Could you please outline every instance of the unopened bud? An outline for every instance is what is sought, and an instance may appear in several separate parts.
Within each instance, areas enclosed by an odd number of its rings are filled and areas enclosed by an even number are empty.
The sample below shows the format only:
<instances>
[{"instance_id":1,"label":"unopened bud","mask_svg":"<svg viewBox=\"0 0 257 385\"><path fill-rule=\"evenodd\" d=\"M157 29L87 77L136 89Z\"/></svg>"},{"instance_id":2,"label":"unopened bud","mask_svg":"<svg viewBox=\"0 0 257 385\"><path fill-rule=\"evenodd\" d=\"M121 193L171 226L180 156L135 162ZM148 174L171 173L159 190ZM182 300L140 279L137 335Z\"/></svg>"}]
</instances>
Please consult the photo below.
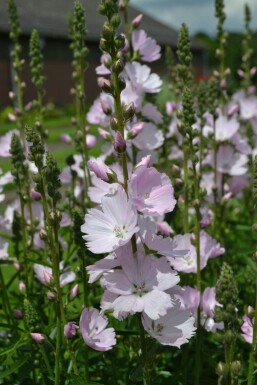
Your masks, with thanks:
<instances>
[{"instance_id":1,"label":"unopened bud","mask_svg":"<svg viewBox=\"0 0 257 385\"><path fill-rule=\"evenodd\" d=\"M176 178L175 181L176 186L178 186L178 187L183 185L183 180L179 178Z\"/></svg>"},{"instance_id":2,"label":"unopened bud","mask_svg":"<svg viewBox=\"0 0 257 385\"><path fill-rule=\"evenodd\" d=\"M172 167L172 173L177 174L181 173L180 172L180 170L179 166L178 166L175 164L173 164Z\"/></svg>"},{"instance_id":3,"label":"unopened bud","mask_svg":"<svg viewBox=\"0 0 257 385\"><path fill-rule=\"evenodd\" d=\"M100 98L100 103L103 111L107 116L111 115L112 111L112 110L108 103L105 101L101 99Z\"/></svg>"},{"instance_id":4,"label":"unopened bud","mask_svg":"<svg viewBox=\"0 0 257 385\"><path fill-rule=\"evenodd\" d=\"M257 71L257 67L252 67L250 71L251 76L254 76L255 75Z\"/></svg>"},{"instance_id":5,"label":"unopened bud","mask_svg":"<svg viewBox=\"0 0 257 385\"><path fill-rule=\"evenodd\" d=\"M46 240L48 237L48 233L46 229L41 229L39 232L39 236L41 240Z\"/></svg>"},{"instance_id":6,"label":"unopened bud","mask_svg":"<svg viewBox=\"0 0 257 385\"><path fill-rule=\"evenodd\" d=\"M135 113L135 106L133 102L132 102L128 104L123 107L123 116L126 121L132 119Z\"/></svg>"},{"instance_id":7,"label":"unopened bud","mask_svg":"<svg viewBox=\"0 0 257 385\"><path fill-rule=\"evenodd\" d=\"M252 306L248 306L247 309L247 316L251 319L253 319L255 315L255 311L253 307Z\"/></svg>"},{"instance_id":8,"label":"unopened bud","mask_svg":"<svg viewBox=\"0 0 257 385\"><path fill-rule=\"evenodd\" d=\"M47 293L47 297L50 302L52 302L55 298L55 294L53 292L49 291Z\"/></svg>"},{"instance_id":9,"label":"unopened bud","mask_svg":"<svg viewBox=\"0 0 257 385\"><path fill-rule=\"evenodd\" d=\"M78 289L79 285L77 284L71 289L70 294L71 298L75 298L78 294Z\"/></svg>"},{"instance_id":10,"label":"unopened bud","mask_svg":"<svg viewBox=\"0 0 257 385\"><path fill-rule=\"evenodd\" d=\"M38 201L41 199L41 194L38 192L34 190L36 189L32 188L30 192L30 196L33 200Z\"/></svg>"},{"instance_id":11,"label":"unopened bud","mask_svg":"<svg viewBox=\"0 0 257 385\"><path fill-rule=\"evenodd\" d=\"M114 131L117 131L119 127L118 123L118 119L116 117L112 117L110 121L111 127Z\"/></svg>"},{"instance_id":12,"label":"unopened bud","mask_svg":"<svg viewBox=\"0 0 257 385\"><path fill-rule=\"evenodd\" d=\"M40 343L44 340L44 336L40 333L30 333L30 334L32 338L36 343Z\"/></svg>"},{"instance_id":13,"label":"unopened bud","mask_svg":"<svg viewBox=\"0 0 257 385\"><path fill-rule=\"evenodd\" d=\"M51 275L48 271L44 270L43 273L44 282L48 284L52 281L53 278L52 273Z\"/></svg>"},{"instance_id":14,"label":"unopened bud","mask_svg":"<svg viewBox=\"0 0 257 385\"><path fill-rule=\"evenodd\" d=\"M219 362L216 368L216 371L219 376L221 376L226 377L228 372L228 370L226 364L222 362Z\"/></svg>"},{"instance_id":15,"label":"unopened bud","mask_svg":"<svg viewBox=\"0 0 257 385\"><path fill-rule=\"evenodd\" d=\"M13 309L13 313L15 317L15 318L20 319L23 317L23 314L21 310L17 309Z\"/></svg>"},{"instance_id":16,"label":"unopened bud","mask_svg":"<svg viewBox=\"0 0 257 385\"><path fill-rule=\"evenodd\" d=\"M112 68L114 73L119 74L122 72L124 68L124 64L122 60L120 59L119 59L114 62L116 63L114 63Z\"/></svg>"},{"instance_id":17,"label":"unopened bud","mask_svg":"<svg viewBox=\"0 0 257 385\"><path fill-rule=\"evenodd\" d=\"M242 79L245 75L245 72L241 69L239 69L238 68L237 73Z\"/></svg>"},{"instance_id":18,"label":"unopened bud","mask_svg":"<svg viewBox=\"0 0 257 385\"><path fill-rule=\"evenodd\" d=\"M133 28L137 28L140 24L142 20L143 16L143 14L139 14L139 15L135 17L132 21L132 24Z\"/></svg>"},{"instance_id":19,"label":"unopened bud","mask_svg":"<svg viewBox=\"0 0 257 385\"><path fill-rule=\"evenodd\" d=\"M103 91L107 93L112 94L112 86L111 81L103 77L99 77L97 80L98 85Z\"/></svg>"},{"instance_id":20,"label":"unopened bud","mask_svg":"<svg viewBox=\"0 0 257 385\"><path fill-rule=\"evenodd\" d=\"M68 339L73 339L76 335L76 330L79 328L77 324L76 326L76 323L72 322L67 323L64 327L64 336Z\"/></svg>"},{"instance_id":21,"label":"unopened bud","mask_svg":"<svg viewBox=\"0 0 257 385\"><path fill-rule=\"evenodd\" d=\"M19 284L19 290L20 292L24 292L26 290L26 286L24 282L22 281L20 281Z\"/></svg>"},{"instance_id":22,"label":"unopened bud","mask_svg":"<svg viewBox=\"0 0 257 385\"><path fill-rule=\"evenodd\" d=\"M115 135L114 146L114 148L118 153L122 153L126 151L126 142L118 130Z\"/></svg>"},{"instance_id":23,"label":"unopened bud","mask_svg":"<svg viewBox=\"0 0 257 385\"><path fill-rule=\"evenodd\" d=\"M241 365L240 361L236 360L238 361L233 361L231 364L231 370L233 374L239 374L241 369Z\"/></svg>"}]
</instances>

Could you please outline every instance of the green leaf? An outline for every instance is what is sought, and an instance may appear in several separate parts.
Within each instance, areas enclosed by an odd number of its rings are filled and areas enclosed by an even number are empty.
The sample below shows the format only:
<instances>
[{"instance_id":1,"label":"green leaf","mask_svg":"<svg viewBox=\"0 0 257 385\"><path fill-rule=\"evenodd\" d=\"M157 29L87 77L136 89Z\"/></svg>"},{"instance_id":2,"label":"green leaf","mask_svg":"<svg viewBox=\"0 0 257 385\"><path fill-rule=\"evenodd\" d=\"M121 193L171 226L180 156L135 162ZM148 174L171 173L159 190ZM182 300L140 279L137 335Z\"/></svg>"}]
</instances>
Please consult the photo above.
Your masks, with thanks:
<instances>
[{"instance_id":1,"label":"green leaf","mask_svg":"<svg viewBox=\"0 0 257 385\"><path fill-rule=\"evenodd\" d=\"M69 385L104 385L102 384L97 382L87 381L82 377L77 375L72 374L70 377L71 377L71 382L70 380Z\"/></svg>"},{"instance_id":2,"label":"green leaf","mask_svg":"<svg viewBox=\"0 0 257 385\"><path fill-rule=\"evenodd\" d=\"M7 354L9 355L13 353L16 353L18 348L23 345L25 344L27 338L22 337L20 340L19 340L13 345L5 349L0 352L0 356L7 355Z\"/></svg>"},{"instance_id":3,"label":"green leaf","mask_svg":"<svg viewBox=\"0 0 257 385\"><path fill-rule=\"evenodd\" d=\"M19 360L15 362L15 364L2 371L1 371L0 375L0 379L4 379L10 375L15 372L29 360L32 358L28 355L26 356L24 358L24 356L19 359Z\"/></svg>"}]
</instances>

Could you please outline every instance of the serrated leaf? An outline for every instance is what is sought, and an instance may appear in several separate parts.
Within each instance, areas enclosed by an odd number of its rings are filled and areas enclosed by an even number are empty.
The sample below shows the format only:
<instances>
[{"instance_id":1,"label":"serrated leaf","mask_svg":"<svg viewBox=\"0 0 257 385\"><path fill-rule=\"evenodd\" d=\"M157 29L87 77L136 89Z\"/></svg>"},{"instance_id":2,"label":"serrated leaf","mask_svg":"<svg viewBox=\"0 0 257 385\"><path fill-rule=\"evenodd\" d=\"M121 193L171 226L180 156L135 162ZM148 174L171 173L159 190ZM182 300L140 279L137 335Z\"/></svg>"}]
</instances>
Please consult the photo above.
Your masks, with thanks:
<instances>
[{"instance_id":1,"label":"serrated leaf","mask_svg":"<svg viewBox=\"0 0 257 385\"><path fill-rule=\"evenodd\" d=\"M1 371L0 375L0 379L4 379L10 375L15 372L21 367L29 360L31 359L29 355L24 357L21 357L17 362L16 360L15 364L2 371Z\"/></svg>"}]
</instances>

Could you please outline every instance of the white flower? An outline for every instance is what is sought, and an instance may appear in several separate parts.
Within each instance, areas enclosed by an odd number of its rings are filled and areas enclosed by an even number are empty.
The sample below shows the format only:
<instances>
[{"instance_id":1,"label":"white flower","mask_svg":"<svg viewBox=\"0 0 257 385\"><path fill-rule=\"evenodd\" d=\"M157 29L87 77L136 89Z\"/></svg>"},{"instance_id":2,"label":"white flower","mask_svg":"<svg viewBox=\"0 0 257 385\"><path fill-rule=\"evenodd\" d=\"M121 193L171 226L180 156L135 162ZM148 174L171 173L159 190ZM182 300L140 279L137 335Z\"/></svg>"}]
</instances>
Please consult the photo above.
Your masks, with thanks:
<instances>
[{"instance_id":1,"label":"white flower","mask_svg":"<svg viewBox=\"0 0 257 385\"><path fill-rule=\"evenodd\" d=\"M137 223L137 214L136 210L128 199L125 192L121 187L112 195L107 195L102 198L102 204L101 209L97 208L90 209L85 218L85 222L81 227L81 232L88 234L82 237L87 241L86 244L90 251L94 253L105 253L110 252L127 243L138 230Z\"/></svg>"}]
</instances>

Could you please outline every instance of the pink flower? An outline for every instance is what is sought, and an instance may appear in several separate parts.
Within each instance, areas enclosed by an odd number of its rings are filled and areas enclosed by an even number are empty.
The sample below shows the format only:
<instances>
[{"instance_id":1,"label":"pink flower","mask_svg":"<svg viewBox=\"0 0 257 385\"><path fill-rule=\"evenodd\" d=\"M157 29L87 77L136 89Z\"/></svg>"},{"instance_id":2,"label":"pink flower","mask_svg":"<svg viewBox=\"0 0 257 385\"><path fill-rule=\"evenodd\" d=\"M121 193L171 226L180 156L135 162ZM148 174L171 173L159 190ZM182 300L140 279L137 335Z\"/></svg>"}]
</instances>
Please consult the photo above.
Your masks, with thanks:
<instances>
[{"instance_id":1,"label":"pink flower","mask_svg":"<svg viewBox=\"0 0 257 385\"><path fill-rule=\"evenodd\" d=\"M241 334L245 341L249 343L250 344L252 344L253 340L253 328L254 318L252 321L248 316L244 315L243 318L243 322L244 320L242 327L241 325L241 329L243 333Z\"/></svg>"},{"instance_id":2,"label":"pink flower","mask_svg":"<svg viewBox=\"0 0 257 385\"><path fill-rule=\"evenodd\" d=\"M133 143L138 149L143 150L153 150L158 148L162 146L164 142L164 137L162 131L158 129L157 128L154 124L149 122L150 123L144 123L143 129L142 129L132 141Z\"/></svg>"},{"instance_id":3,"label":"pink flower","mask_svg":"<svg viewBox=\"0 0 257 385\"><path fill-rule=\"evenodd\" d=\"M83 338L86 344L93 349L100 351L106 351L111 349L116 343L115 333L113 328L106 328L108 323L107 319L104 315L100 314L97 309L90 309L84 308L81 315L79 327Z\"/></svg>"},{"instance_id":4,"label":"pink flower","mask_svg":"<svg viewBox=\"0 0 257 385\"><path fill-rule=\"evenodd\" d=\"M218 323L214 321L215 313L215 307L220 306L218 307L222 307L222 305L216 301L216 291L215 287L207 287L202 294L201 303L200 305L203 311L201 315L201 322L202 324L208 332L214 332L218 329L223 329L224 327L224 323L222 322L218 322Z\"/></svg>"},{"instance_id":5,"label":"pink flower","mask_svg":"<svg viewBox=\"0 0 257 385\"><path fill-rule=\"evenodd\" d=\"M117 296L110 305L109 309L114 311L114 316L119 317L119 314L124 312L132 314L139 312L143 312L154 321L161 316L166 314L168 309L173 306L173 301L170 295L165 291L176 285L179 280L178 276L169 266L165 258L155 259L153 256L138 252L134 256L131 250L126 247L126 252L121 252L118 257L122 269L116 269L105 274L104 279L104 284L107 290Z\"/></svg>"},{"instance_id":6,"label":"pink flower","mask_svg":"<svg viewBox=\"0 0 257 385\"><path fill-rule=\"evenodd\" d=\"M77 326L75 322L71 322L67 323L64 327L64 336L68 339L72 339L76 336L76 332L79 327L80 326Z\"/></svg>"},{"instance_id":7,"label":"pink flower","mask_svg":"<svg viewBox=\"0 0 257 385\"><path fill-rule=\"evenodd\" d=\"M143 92L150 93L158 93L160 90L162 85L162 81L157 74L151 74L151 71L149 67L145 65L142 65L138 62L135 61L131 63L126 63L125 70L129 80L131 81L132 87L135 90L136 94L142 94Z\"/></svg>"},{"instance_id":8,"label":"pink flower","mask_svg":"<svg viewBox=\"0 0 257 385\"><path fill-rule=\"evenodd\" d=\"M41 343L45 338L41 333L30 333L31 336L33 340L37 343Z\"/></svg>"},{"instance_id":9,"label":"pink flower","mask_svg":"<svg viewBox=\"0 0 257 385\"><path fill-rule=\"evenodd\" d=\"M196 248L191 243L191 234L186 234L182 235L175 235L174 240L177 244L177 248L180 250L189 250L184 256L172 258L173 257L167 256L167 257L172 266L178 271L182 271L186 273L192 272L196 273L197 269L197 259ZM202 230L200 234L200 266L201 270L207 265L208 259L214 258L224 253L226 249L221 248L219 243ZM172 252L176 253L176 249Z\"/></svg>"},{"instance_id":10,"label":"pink flower","mask_svg":"<svg viewBox=\"0 0 257 385\"><path fill-rule=\"evenodd\" d=\"M89 198L90 198L92 202L100 204L104 195L110 194L114 194L118 189L120 185L117 183L109 183L96 177L96 175L92 175L92 186L89 187L88 192Z\"/></svg>"},{"instance_id":11,"label":"pink flower","mask_svg":"<svg viewBox=\"0 0 257 385\"><path fill-rule=\"evenodd\" d=\"M85 217L85 222L81 227L81 232L88 234L82 237L86 240L86 244L90 251L94 253L103 253L110 252L127 243L138 230L137 223L137 213L131 202L127 198L125 191L121 187L112 195L107 195L102 198L102 205L101 209L95 208L89 210Z\"/></svg>"},{"instance_id":12,"label":"pink flower","mask_svg":"<svg viewBox=\"0 0 257 385\"><path fill-rule=\"evenodd\" d=\"M6 243L1 237L0 240L0 260L8 259L9 258L8 249L9 245L7 241Z\"/></svg>"},{"instance_id":13,"label":"pink flower","mask_svg":"<svg viewBox=\"0 0 257 385\"><path fill-rule=\"evenodd\" d=\"M0 137L0 157L9 157L11 156L10 151L12 136L14 134L19 136L19 131L17 130L12 130L10 131L9 131L4 135Z\"/></svg>"},{"instance_id":14,"label":"pink flower","mask_svg":"<svg viewBox=\"0 0 257 385\"><path fill-rule=\"evenodd\" d=\"M222 116L219 116L215 123L215 139L220 142L228 140L239 130L239 123L235 116L229 119L225 116L220 115ZM207 124L203 129L203 134L208 137L209 132L210 133L214 133L214 129L213 126L209 126Z\"/></svg>"},{"instance_id":15,"label":"pink flower","mask_svg":"<svg viewBox=\"0 0 257 385\"><path fill-rule=\"evenodd\" d=\"M111 254L106 257L98 261L93 265L90 265L86 267L86 269L89 273L89 283L92 283L98 280L103 274L120 265L120 262L115 258L113 254Z\"/></svg>"},{"instance_id":16,"label":"pink flower","mask_svg":"<svg viewBox=\"0 0 257 385\"><path fill-rule=\"evenodd\" d=\"M137 53L138 53L141 60L147 62L151 62L155 61L159 59L161 55L160 50L161 52L161 48L153 38L147 36L146 32L144 30L140 29L138 30L134 30L132 33L131 38L133 50Z\"/></svg>"},{"instance_id":17,"label":"pink flower","mask_svg":"<svg viewBox=\"0 0 257 385\"><path fill-rule=\"evenodd\" d=\"M170 212L174 209L176 203L176 199L174 197L174 191L170 181L167 175L163 173L161 174L153 167L149 168L142 166L137 168L130 178L129 183L129 195L132 200L138 211L142 212L145 214L155 216L164 214Z\"/></svg>"},{"instance_id":18,"label":"pink flower","mask_svg":"<svg viewBox=\"0 0 257 385\"><path fill-rule=\"evenodd\" d=\"M44 285L49 284L51 281L53 276L52 269L52 268L38 264L34 264L34 270L36 278ZM74 281L76 277L74 272L64 272L64 273L60 275L60 286L62 287ZM60 270L63 270L63 262L60 262Z\"/></svg>"},{"instance_id":19,"label":"pink flower","mask_svg":"<svg viewBox=\"0 0 257 385\"><path fill-rule=\"evenodd\" d=\"M160 113L155 105L151 103L147 103L142 107L141 111L142 115L156 124L161 124L163 121L162 114Z\"/></svg>"},{"instance_id":20,"label":"pink flower","mask_svg":"<svg viewBox=\"0 0 257 385\"><path fill-rule=\"evenodd\" d=\"M173 308L167 310L167 314L154 321L143 313L142 322L145 329L152 337L158 340L161 344L166 345L175 346L179 348L182 344L187 343L189 339L193 336L196 329L194 325L195 320L194 317L190 316L190 310L181 310L180 306L180 302L177 300L175 303Z\"/></svg>"},{"instance_id":21,"label":"pink flower","mask_svg":"<svg viewBox=\"0 0 257 385\"><path fill-rule=\"evenodd\" d=\"M33 200L38 201L41 199L41 194L38 192L34 190L36 189L32 188L30 192L30 196Z\"/></svg>"}]
</instances>

